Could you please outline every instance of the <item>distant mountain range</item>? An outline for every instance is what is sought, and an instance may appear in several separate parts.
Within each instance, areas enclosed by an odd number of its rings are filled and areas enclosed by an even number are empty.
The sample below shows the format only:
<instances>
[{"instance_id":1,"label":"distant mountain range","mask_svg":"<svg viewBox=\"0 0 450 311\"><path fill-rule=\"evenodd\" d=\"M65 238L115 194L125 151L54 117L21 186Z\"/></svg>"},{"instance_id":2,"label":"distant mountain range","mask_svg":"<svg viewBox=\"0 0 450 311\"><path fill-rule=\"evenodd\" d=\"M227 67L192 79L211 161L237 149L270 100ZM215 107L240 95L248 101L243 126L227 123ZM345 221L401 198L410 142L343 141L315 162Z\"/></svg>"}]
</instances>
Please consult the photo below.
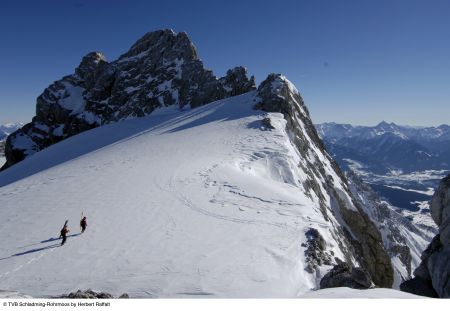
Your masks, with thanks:
<instances>
[{"instance_id":1,"label":"distant mountain range","mask_svg":"<svg viewBox=\"0 0 450 311\"><path fill-rule=\"evenodd\" d=\"M0 141L5 139L7 136L23 126L23 123L6 123L8 124L0 125Z\"/></svg>"},{"instance_id":2,"label":"distant mountain range","mask_svg":"<svg viewBox=\"0 0 450 311\"><path fill-rule=\"evenodd\" d=\"M386 200L414 223L430 232L434 232L435 225L430 216L429 202L440 180L450 172L450 126L425 127L402 126L384 121L375 126L355 126L348 124L326 123L316 125L317 132L323 140L329 153L344 170L355 172L363 181L371 186L382 199Z\"/></svg>"},{"instance_id":3,"label":"distant mountain range","mask_svg":"<svg viewBox=\"0 0 450 311\"><path fill-rule=\"evenodd\" d=\"M373 127L365 126L355 126L348 124L324 123L316 125L318 133L324 141L329 151L342 167L347 168L356 162L371 171L380 174L384 174L395 171L410 172L422 170L448 170L450 166L450 125L444 125L433 127L422 127L402 126L384 121Z\"/></svg>"},{"instance_id":4,"label":"distant mountain range","mask_svg":"<svg viewBox=\"0 0 450 311\"><path fill-rule=\"evenodd\" d=\"M4 161L4 155L5 141L7 136L23 126L23 123L6 123L8 124L0 125L0 166L3 165Z\"/></svg>"}]
</instances>

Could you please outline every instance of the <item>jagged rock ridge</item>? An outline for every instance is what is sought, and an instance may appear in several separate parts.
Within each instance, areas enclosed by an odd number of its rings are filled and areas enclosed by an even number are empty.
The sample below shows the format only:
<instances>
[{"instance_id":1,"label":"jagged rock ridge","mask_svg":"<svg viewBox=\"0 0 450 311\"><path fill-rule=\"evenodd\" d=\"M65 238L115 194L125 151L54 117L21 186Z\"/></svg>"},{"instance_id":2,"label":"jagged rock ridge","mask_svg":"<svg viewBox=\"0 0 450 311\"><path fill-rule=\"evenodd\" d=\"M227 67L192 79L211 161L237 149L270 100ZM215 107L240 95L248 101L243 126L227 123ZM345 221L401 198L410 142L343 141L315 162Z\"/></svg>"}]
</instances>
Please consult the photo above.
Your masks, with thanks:
<instances>
[{"instance_id":1,"label":"jagged rock ridge","mask_svg":"<svg viewBox=\"0 0 450 311\"><path fill-rule=\"evenodd\" d=\"M333 216L338 214L343 218L335 233L342 242L341 248L346 255L347 264L352 264L351 257L355 257L359 264L369 272L375 284L382 287L391 287L393 282L393 269L389 257L384 248L381 234L359 203L353 196L348 186L346 178L335 161L328 154L310 118L309 113L298 91L292 83L280 74L271 74L258 87L255 108L270 112L281 112L287 121L287 128L292 141L305 161L298 164L308 176L303 186L307 193L313 193L319 197L322 215L327 222L331 220L330 211ZM324 197L325 192L329 197ZM332 211L327 207L332 206Z\"/></svg>"},{"instance_id":2,"label":"jagged rock ridge","mask_svg":"<svg viewBox=\"0 0 450 311\"><path fill-rule=\"evenodd\" d=\"M185 32L177 34L171 30L162 30L147 33L132 46L130 50L111 63L99 52L92 52L83 57L74 74L66 76L50 85L37 99L36 115L31 122L9 136L6 143L5 150L7 161L2 170L63 139L104 124L147 115L157 108L172 105L196 107L220 99L241 94L255 89L254 77L248 78L245 67L237 67L228 71L225 77L219 79L209 70L205 69L202 62L198 57L196 49Z\"/></svg>"}]
</instances>

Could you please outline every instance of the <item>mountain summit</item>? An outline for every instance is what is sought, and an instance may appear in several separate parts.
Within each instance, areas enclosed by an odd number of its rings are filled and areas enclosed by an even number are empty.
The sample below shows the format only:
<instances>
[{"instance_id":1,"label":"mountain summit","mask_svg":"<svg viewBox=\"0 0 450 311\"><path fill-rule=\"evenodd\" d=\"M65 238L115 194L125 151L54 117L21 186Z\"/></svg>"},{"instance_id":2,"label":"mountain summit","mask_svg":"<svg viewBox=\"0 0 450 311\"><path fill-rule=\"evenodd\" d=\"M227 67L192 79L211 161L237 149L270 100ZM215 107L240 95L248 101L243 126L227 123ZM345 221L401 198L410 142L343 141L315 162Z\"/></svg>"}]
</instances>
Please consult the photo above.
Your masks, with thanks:
<instances>
[{"instance_id":1,"label":"mountain summit","mask_svg":"<svg viewBox=\"0 0 450 311\"><path fill-rule=\"evenodd\" d=\"M10 136L6 143L5 151L7 160L4 169L57 142L86 130L102 125L127 119L149 115L157 108L175 105L181 108L185 106L196 107L220 99L241 94L256 89L254 77L248 78L245 67L237 67L228 71L225 77L219 79L209 70L205 69L202 62L198 57L196 50L186 33L176 33L171 30L161 30L147 33L132 46L130 50L112 62L108 62L101 52L92 52L83 57L74 74L66 76L50 85L37 99L36 114L32 121Z\"/></svg>"}]
</instances>

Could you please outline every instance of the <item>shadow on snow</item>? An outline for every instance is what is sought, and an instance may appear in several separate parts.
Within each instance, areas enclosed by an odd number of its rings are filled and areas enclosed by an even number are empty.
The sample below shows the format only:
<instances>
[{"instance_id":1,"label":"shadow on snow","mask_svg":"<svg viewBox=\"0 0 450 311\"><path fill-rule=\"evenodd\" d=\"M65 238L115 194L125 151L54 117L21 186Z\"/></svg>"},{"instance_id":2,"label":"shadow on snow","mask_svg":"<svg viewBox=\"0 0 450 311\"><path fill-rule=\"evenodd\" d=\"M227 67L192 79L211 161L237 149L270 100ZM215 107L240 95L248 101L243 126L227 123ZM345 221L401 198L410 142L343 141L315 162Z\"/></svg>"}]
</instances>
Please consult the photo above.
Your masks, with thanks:
<instances>
[{"instance_id":1,"label":"shadow on snow","mask_svg":"<svg viewBox=\"0 0 450 311\"><path fill-rule=\"evenodd\" d=\"M195 127L212 122L221 122L235 119L255 113L241 102L252 100L252 93L248 93L229 98L191 109L182 110L173 108L166 110L156 110L154 114L145 117L119 122L98 127L68 138L43 150L5 170L0 173L0 187L4 186L52 167L79 157L91 152L126 141L150 132L157 134L177 132L186 129ZM228 102L234 103L230 109L221 109Z\"/></svg>"},{"instance_id":2,"label":"shadow on snow","mask_svg":"<svg viewBox=\"0 0 450 311\"><path fill-rule=\"evenodd\" d=\"M42 247L37 248L22 252L11 255L8 257L0 258L0 260L3 260L11 258L25 255L50 249L55 248L61 246L60 243L56 243L48 246ZM18 248L23 248L35 245L37 245L52 242L61 239L53 237L46 240L44 240L39 243L32 244L20 247ZM67 236L67 238L70 238L75 237L80 235L80 233L76 233L78 234L72 234Z\"/></svg>"}]
</instances>

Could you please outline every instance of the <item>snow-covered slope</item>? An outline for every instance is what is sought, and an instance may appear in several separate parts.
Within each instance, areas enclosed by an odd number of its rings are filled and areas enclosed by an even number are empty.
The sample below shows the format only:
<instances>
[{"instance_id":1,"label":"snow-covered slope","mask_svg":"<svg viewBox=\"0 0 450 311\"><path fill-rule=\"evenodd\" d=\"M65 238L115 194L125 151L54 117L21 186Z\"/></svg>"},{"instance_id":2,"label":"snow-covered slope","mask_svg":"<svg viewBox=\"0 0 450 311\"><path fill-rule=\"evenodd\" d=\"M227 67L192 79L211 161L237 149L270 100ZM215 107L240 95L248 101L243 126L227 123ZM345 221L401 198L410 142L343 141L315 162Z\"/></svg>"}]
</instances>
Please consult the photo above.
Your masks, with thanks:
<instances>
[{"instance_id":1,"label":"snow-covered slope","mask_svg":"<svg viewBox=\"0 0 450 311\"><path fill-rule=\"evenodd\" d=\"M356 298L365 299L373 298L396 299L423 299L424 297L392 289L378 288L363 290L352 289L344 287L337 288L324 289L307 293L298 298L328 299L345 298L355 299Z\"/></svg>"},{"instance_id":2,"label":"snow-covered slope","mask_svg":"<svg viewBox=\"0 0 450 311\"><path fill-rule=\"evenodd\" d=\"M36 297L61 294L84 288L106 291L116 295L126 292L135 297L181 297L201 295L219 297L293 297L317 288L321 277L338 259L359 265L342 231L345 226L355 240L361 238L357 230L344 222L343 209L348 207L350 215L359 215L345 186L326 156L310 141L305 158L291 141L283 114L263 112L252 108L260 98L251 92L194 109L182 111L174 107L162 108L149 116L100 127L69 138L42 151L0 173L0 217L4 222L0 229L0 289L19 292ZM310 238L306 233L311 228L317 229L326 242L325 262L312 262L306 251ZM61 225L67 218L71 231L67 244L61 248L57 239ZM78 222L82 211L88 218L88 229L83 235L79 234ZM320 158L323 173L316 175L309 161ZM273 130L263 126L261 119L270 117ZM295 91L284 79L276 78L289 86L289 97ZM328 176L328 190L324 188L325 181L322 176ZM275 93L285 88L281 85L273 89ZM306 189L306 184L315 189Z\"/></svg>"}]
</instances>

